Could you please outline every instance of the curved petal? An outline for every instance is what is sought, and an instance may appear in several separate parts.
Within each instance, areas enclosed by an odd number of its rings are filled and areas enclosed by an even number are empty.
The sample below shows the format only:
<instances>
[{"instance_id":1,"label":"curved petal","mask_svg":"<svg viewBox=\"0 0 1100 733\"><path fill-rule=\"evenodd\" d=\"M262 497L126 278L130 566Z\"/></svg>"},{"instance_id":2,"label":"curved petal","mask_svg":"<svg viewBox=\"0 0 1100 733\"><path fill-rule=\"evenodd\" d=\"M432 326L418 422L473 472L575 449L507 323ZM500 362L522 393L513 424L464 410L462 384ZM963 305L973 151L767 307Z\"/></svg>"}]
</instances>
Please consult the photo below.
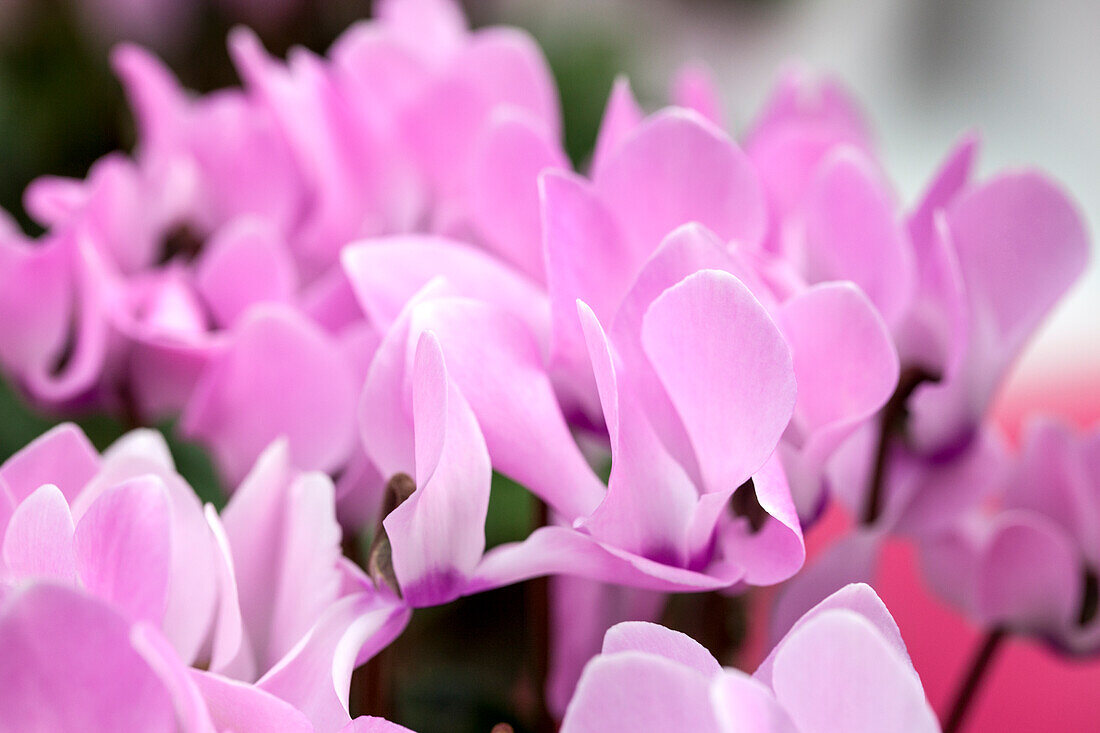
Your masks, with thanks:
<instances>
[{"instance_id":1,"label":"curved petal","mask_svg":"<svg viewBox=\"0 0 1100 733\"><path fill-rule=\"evenodd\" d=\"M385 597L370 592L344 597L329 607L306 636L274 667L256 683L259 688L286 701L306 715L319 733L338 730L349 723L348 700L351 674L355 666L364 662L396 638L408 622L411 613L405 606Z\"/></svg>"},{"instance_id":2,"label":"curved petal","mask_svg":"<svg viewBox=\"0 0 1100 733\"><path fill-rule=\"evenodd\" d=\"M489 27L473 33L465 46L450 63L454 77L478 89L490 102L493 107L514 106L529 113L543 126L550 139L559 138L561 125L557 90L550 68L539 46L530 35L519 29L504 27ZM423 39L417 39L417 45L423 44Z\"/></svg>"},{"instance_id":3,"label":"curved petal","mask_svg":"<svg viewBox=\"0 0 1100 733\"><path fill-rule=\"evenodd\" d=\"M567 396L578 400L598 423L598 409L594 399L581 326L577 319L577 300L583 300L601 320L609 323L633 281L635 268L641 266L631 262L629 250L614 218L585 179L563 171L545 171L539 178L543 232L543 246L552 319L551 366L554 376L561 380Z\"/></svg>"},{"instance_id":4,"label":"curved petal","mask_svg":"<svg viewBox=\"0 0 1100 733\"><path fill-rule=\"evenodd\" d=\"M158 676L172 697L180 729L200 733L215 733L215 729L198 688L188 674L189 669L178 657L168 640L153 626L143 620L131 628L130 643Z\"/></svg>"},{"instance_id":5,"label":"curved petal","mask_svg":"<svg viewBox=\"0 0 1100 733\"><path fill-rule=\"evenodd\" d=\"M614 624L624 621L653 621L659 618L665 605L666 594L604 583L574 576L558 575L549 579L552 629L550 636L551 644L546 686L547 705L555 718L561 720L585 665L600 652L605 632Z\"/></svg>"},{"instance_id":6,"label":"curved petal","mask_svg":"<svg viewBox=\"0 0 1100 733\"><path fill-rule=\"evenodd\" d=\"M705 535L699 531L718 523L717 542L725 561L738 563L745 571L744 582L754 585L770 585L790 578L803 567L806 553L800 522L793 503L786 477L778 455L773 455L752 478L751 486L757 503L766 515L764 525L754 528L751 519L722 523L721 518L703 520L697 515L693 529L696 533L695 547L704 547L712 534L708 531ZM736 491L745 491L749 487L743 485Z\"/></svg>"},{"instance_id":7,"label":"curved petal","mask_svg":"<svg viewBox=\"0 0 1100 733\"><path fill-rule=\"evenodd\" d=\"M289 251L278 233L266 220L251 217L236 220L220 230L204 244L201 255L195 266L195 286L220 326L227 328L233 325L252 304L263 302L289 303L297 290L297 271Z\"/></svg>"},{"instance_id":8,"label":"curved petal","mask_svg":"<svg viewBox=\"0 0 1100 733\"><path fill-rule=\"evenodd\" d=\"M8 374L18 377L29 372L47 372L64 353L74 306L74 279L71 272L68 246L64 239L48 238L36 244L24 241L21 236L0 234L0 324L0 363Z\"/></svg>"},{"instance_id":9,"label":"curved petal","mask_svg":"<svg viewBox=\"0 0 1100 733\"><path fill-rule=\"evenodd\" d=\"M692 63L682 67L676 72L671 91L672 102L677 106L693 110L720 129L726 128L722 106L714 79L709 68L702 64Z\"/></svg>"},{"instance_id":10,"label":"curved petal","mask_svg":"<svg viewBox=\"0 0 1100 733\"><path fill-rule=\"evenodd\" d=\"M411 335L416 338L424 329L434 331L446 358L449 374L473 410L483 434L495 468L546 500L555 510L570 519L589 514L604 496L605 487L585 461L565 422L532 336L517 318L488 304L466 299L442 298L425 301L412 310Z\"/></svg>"},{"instance_id":11,"label":"curved petal","mask_svg":"<svg viewBox=\"0 0 1100 733\"><path fill-rule=\"evenodd\" d=\"M827 607L836 607L845 588L870 588L861 584L870 582L874 579L883 540L880 533L857 531L839 539L814 558L800 573L785 584L776 599L769 621L769 636L773 642L780 639L813 614L829 599L833 599ZM756 674L761 677L762 671L770 667L770 659L760 666ZM874 605L869 599L867 604Z\"/></svg>"},{"instance_id":12,"label":"curved petal","mask_svg":"<svg viewBox=\"0 0 1100 733\"><path fill-rule=\"evenodd\" d=\"M865 295L851 283L824 283L810 288L784 302L778 315L778 321L791 348L798 393L791 427L797 428L804 459L819 471L830 454L857 425L874 415L892 395L897 384L899 371L898 355L885 324Z\"/></svg>"},{"instance_id":13,"label":"curved petal","mask_svg":"<svg viewBox=\"0 0 1100 733\"><path fill-rule=\"evenodd\" d=\"M338 566L341 533L335 519L334 490L330 478L316 472L301 473L292 468L286 443L277 443L264 452L221 516L232 551L242 614L259 672L266 669L293 647L337 596L340 585Z\"/></svg>"},{"instance_id":14,"label":"curved petal","mask_svg":"<svg viewBox=\"0 0 1100 733\"><path fill-rule=\"evenodd\" d=\"M466 589L470 594L544 575L565 574L650 590L684 592L725 588L740 580L744 570L735 564L715 564L701 572L668 565L599 542L585 533L559 526L547 526L535 530L525 541L497 546L487 552Z\"/></svg>"},{"instance_id":15,"label":"curved petal","mask_svg":"<svg viewBox=\"0 0 1100 733\"><path fill-rule=\"evenodd\" d=\"M774 687L773 669L778 652L784 645L787 638L825 612L836 610L849 611L860 616L874 628L877 634L889 648L907 664L911 675L916 678L917 674L909 661L906 649L899 630L890 613L879 597L869 585L860 582L847 585L834 592L805 613L797 620L786 634L775 646L770 654L754 673L754 677L769 686Z\"/></svg>"}]
</instances>

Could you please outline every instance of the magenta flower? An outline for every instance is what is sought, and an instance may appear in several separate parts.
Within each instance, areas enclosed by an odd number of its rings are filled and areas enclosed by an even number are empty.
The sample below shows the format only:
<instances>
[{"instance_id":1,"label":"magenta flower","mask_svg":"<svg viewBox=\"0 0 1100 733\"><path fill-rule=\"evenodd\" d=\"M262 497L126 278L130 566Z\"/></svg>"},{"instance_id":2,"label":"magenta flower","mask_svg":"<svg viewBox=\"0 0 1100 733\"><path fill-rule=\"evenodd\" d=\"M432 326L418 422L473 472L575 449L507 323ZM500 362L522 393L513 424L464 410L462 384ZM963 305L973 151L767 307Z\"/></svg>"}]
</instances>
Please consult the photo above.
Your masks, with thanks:
<instances>
[{"instance_id":1,"label":"magenta flower","mask_svg":"<svg viewBox=\"0 0 1100 733\"><path fill-rule=\"evenodd\" d=\"M617 624L606 633L602 653L587 664L562 724L563 732L623 729L642 731L688 730L699 731L935 731L940 730L891 616L868 585L851 585L839 591L808 612L778 644L753 676L721 666L704 647L682 634L657 625L638 622Z\"/></svg>"}]
</instances>

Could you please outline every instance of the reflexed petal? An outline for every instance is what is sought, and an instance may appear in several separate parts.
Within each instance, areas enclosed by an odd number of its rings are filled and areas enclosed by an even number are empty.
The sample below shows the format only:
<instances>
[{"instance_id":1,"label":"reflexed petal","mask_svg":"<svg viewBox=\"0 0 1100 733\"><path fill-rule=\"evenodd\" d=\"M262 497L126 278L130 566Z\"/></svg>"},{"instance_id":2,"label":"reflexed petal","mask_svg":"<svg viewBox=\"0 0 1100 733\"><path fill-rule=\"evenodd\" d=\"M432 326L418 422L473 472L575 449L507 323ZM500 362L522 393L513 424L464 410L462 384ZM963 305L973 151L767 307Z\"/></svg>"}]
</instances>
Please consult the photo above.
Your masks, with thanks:
<instances>
[{"instance_id":1,"label":"reflexed petal","mask_svg":"<svg viewBox=\"0 0 1100 733\"><path fill-rule=\"evenodd\" d=\"M879 315L863 293L850 283L825 283L811 288L787 300L779 312L778 321L791 348L798 393L792 425L799 431L805 460L819 471L828 457L856 426L876 413L892 395L898 380L899 366L897 353L890 334Z\"/></svg>"},{"instance_id":2,"label":"reflexed petal","mask_svg":"<svg viewBox=\"0 0 1100 733\"><path fill-rule=\"evenodd\" d=\"M1072 623L1080 607L1082 567L1078 552L1065 532L1044 517L1025 512L1008 512L1000 518L981 558L977 574L979 615L990 624L1001 624L1030 631L1060 630Z\"/></svg>"},{"instance_id":3,"label":"reflexed petal","mask_svg":"<svg viewBox=\"0 0 1100 733\"><path fill-rule=\"evenodd\" d=\"M451 600L462 592L462 584L480 560L485 545L484 526L488 505L492 471L486 447L473 414L462 395L449 378L440 347L433 334L426 332L421 335L417 349L413 374L413 403L416 438L416 491L387 516L383 523L392 548L393 566L405 600L410 606L433 605Z\"/></svg>"},{"instance_id":4,"label":"reflexed petal","mask_svg":"<svg viewBox=\"0 0 1100 733\"><path fill-rule=\"evenodd\" d=\"M1087 234L1076 206L1056 185L1038 173L1027 171L1002 174L961 196L951 205L948 220L971 304L983 327L979 335L999 339L1003 351L1014 351L1084 269L1089 251Z\"/></svg>"},{"instance_id":5,"label":"reflexed petal","mask_svg":"<svg viewBox=\"0 0 1100 733\"><path fill-rule=\"evenodd\" d=\"M515 106L532 114L534 119L541 123L550 139L557 139L560 135L560 115L557 91L550 68L539 46L529 34L516 28L496 27L483 29L471 35L470 40L453 62L453 73L457 79L479 89L494 107ZM422 39L417 40L418 45L423 43Z\"/></svg>"},{"instance_id":6,"label":"reflexed petal","mask_svg":"<svg viewBox=\"0 0 1100 733\"><path fill-rule=\"evenodd\" d=\"M688 64L678 71L674 79L671 95L674 105L693 110L719 128L726 128L721 101L710 69L700 64Z\"/></svg>"},{"instance_id":7,"label":"reflexed petal","mask_svg":"<svg viewBox=\"0 0 1100 733\"><path fill-rule=\"evenodd\" d=\"M133 647L158 676L172 697L180 729L197 733L215 733L214 726L198 688L188 674L189 669L178 657L168 640L154 626L142 620L131 628L130 641Z\"/></svg>"},{"instance_id":8,"label":"reflexed petal","mask_svg":"<svg viewBox=\"0 0 1100 733\"><path fill-rule=\"evenodd\" d=\"M584 404L587 412L596 413L597 408L592 397L590 370L585 355L584 339L577 317L577 300L583 300L600 319L610 323L634 276L633 270L642 264L633 262L623 237L611 214L583 178L566 172L546 171L540 178L544 249L547 285L550 295L552 320L551 363L555 376L563 378L565 390Z\"/></svg>"},{"instance_id":9,"label":"reflexed petal","mask_svg":"<svg viewBox=\"0 0 1100 733\"><path fill-rule=\"evenodd\" d=\"M858 598L862 591L850 589L865 589L873 595L873 591L863 584L871 582L874 578L883 541L881 533L858 530L840 538L818 555L799 573L783 586L773 607L769 625L770 640L774 643L819 610L820 606L835 607L845 596L852 595ZM757 672L757 676L767 675L762 671L770 668L770 657ZM875 597L874 601L867 600L866 604L881 604Z\"/></svg>"},{"instance_id":10,"label":"reflexed petal","mask_svg":"<svg viewBox=\"0 0 1100 733\"><path fill-rule=\"evenodd\" d=\"M918 677L909 660L905 646L897 626L885 605L871 587L863 583L852 583L833 593L801 616L794 624L783 639L777 643L770 654L754 673L755 677L765 684L775 687L773 679L773 666L780 649L784 646L787 638L822 614L839 609L857 614L872 626L885 645L907 665L911 676Z\"/></svg>"},{"instance_id":11,"label":"reflexed petal","mask_svg":"<svg viewBox=\"0 0 1100 733\"><path fill-rule=\"evenodd\" d=\"M262 455L221 516L231 549L244 626L261 673L293 647L337 596L340 581L338 569L340 530L335 520L334 489L329 479L317 473L300 473L291 467L286 443L275 443Z\"/></svg>"},{"instance_id":12,"label":"reflexed petal","mask_svg":"<svg viewBox=\"0 0 1100 733\"><path fill-rule=\"evenodd\" d=\"M597 541L585 533L559 526L547 526L536 530L523 542L500 545L488 551L467 587L468 594L503 586L542 575L565 574L650 590L674 592L687 592L725 588L740 580L744 573L741 567L733 563L717 563L707 568L705 573L677 567L643 557Z\"/></svg>"},{"instance_id":13,"label":"reflexed petal","mask_svg":"<svg viewBox=\"0 0 1100 733\"><path fill-rule=\"evenodd\" d=\"M149 476L130 480L102 493L77 523L74 536L78 574L87 590L119 607L133 620L147 620L157 626L162 622L167 605L173 547L171 541L171 508L167 490L160 479Z\"/></svg>"},{"instance_id":14,"label":"reflexed petal","mask_svg":"<svg viewBox=\"0 0 1100 733\"><path fill-rule=\"evenodd\" d=\"M826 610L793 630L777 649L772 674L772 685L777 698L800 730L838 730L869 733L939 731L938 724L917 677L904 654L900 655L871 622L852 610Z\"/></svg>"},{"instance_id":15,"label":"reflexed petal","mask_svg":"<svg viewBox=\"0 0 1100 733\"><path fill-rule=\"evenodd\" d=\"M535 283L491 256L462 242L441 237L418 235L398 235L365 240L345 247L341 254L343 268L364 311L381 332L388 330L411 299L433 280L443 277L455 293L492 303L522 319L542 343L549 329L546 297Z\"/></svg>"},{"instance_id":16,"label":"reflexed petal","mask_svg":"<svg viewBox=\"0 0 1100 733\"><path fill-rule=\"evenodd\" d=\"M468 299L443 298L425 301L412 311L411 335L430 329L436 335L446 358L448 373L472 408L489 449L495 468L528 488L569 519L589 514L601 500L606 490L583 457L565 423L535 343L518 319L489 305Z\"/></svg>"},{"instance_id":17,"label":"reflexed petal","mask_svg":"<svg viewBox=\"0 0 1100 733\"><path fill-rule=\"evenodd\" d=\"M73 278L70 271L69 247L66 241L55 239L32 245L20 236L0 234L0 324L0 363L8 374L20 375L26 372L45 372L50 370L64 353L69 332L73 306Z\"/></svg>"},{"instance_id":18,"label":"reflexed petal","mask_svg":"<svg viewBox=\"0 0 1100 733\"><path fill-rule=\"evenodd\" d=\"M340 729L339 733L413 733L411 730L405 727L378 717L370 716L359 716L353 720L346 726Z\"/></svg>"},{"instance_id":19,"label":"reflexed petal","mask_svg":"<svg viewBox=\"0 0 1100 733\"><path fill-rule=\"evenodd\" d=\"M802 568L806 553L801 527L790 493L790 489L778 454L774 454L763 467L752 476L752 486L756 501L766 515L764 524L755 530L750 522L744 520L722 524L721 518L711 518L715 510L698 512L692 527L695 550L705 549L710 533L707 528L718 524L718 545L727 561L741 565L745 571L744 582L756 585L769 585L788 579ZM706 495L700 503L701 510L708 510L705 502L712 498L717 499L722 494ZM740 486L737 491L746 490L748 486ZM725 510L724 502L719 510Z\"/></svg>"},{"instance_id":20,"label":"reflexed petal","mask_svg":"<svg viewBox=\"0 0 1100 733\"><path fill-rule=\"evenodd\" d=\"M583 733L606 730L627 730L642 733L664 733L668 731L691 731L699 733L716 733L719 729L710 702L709 679L693 668L656 655L631 651L596 658L585 668L561 726L562 733Z\"/></svg>"},{"instance_id":21,"label":"reflexed petal","mask_svg":"<svg viewBox=\"0 0 1100 733\"><path fill-rule=\"evenodd\" d=\"M552 628L550 636L551 645L546 686L547 705L557 720L563 716L585 665L600 652L605 633L612 625L625 621L654 621L659 618L667 600L665 594L564 575L549 578Z\"/></svg>"},{"instance_id":22,"label":"reflexed petal","mask_svg":"<svg viewBox=\"0 0 1100 733\"><path fill-rule=\"evenodd\" d=\"M646 353L684 424L699 463L705 491L732 491L763 465L774 449L791 416L795 400L795 382L789 347L768 315L744 285L729 273L704 271L686 278L653 301L643 319L641 339Z\"/></svg>"}]
</instances>

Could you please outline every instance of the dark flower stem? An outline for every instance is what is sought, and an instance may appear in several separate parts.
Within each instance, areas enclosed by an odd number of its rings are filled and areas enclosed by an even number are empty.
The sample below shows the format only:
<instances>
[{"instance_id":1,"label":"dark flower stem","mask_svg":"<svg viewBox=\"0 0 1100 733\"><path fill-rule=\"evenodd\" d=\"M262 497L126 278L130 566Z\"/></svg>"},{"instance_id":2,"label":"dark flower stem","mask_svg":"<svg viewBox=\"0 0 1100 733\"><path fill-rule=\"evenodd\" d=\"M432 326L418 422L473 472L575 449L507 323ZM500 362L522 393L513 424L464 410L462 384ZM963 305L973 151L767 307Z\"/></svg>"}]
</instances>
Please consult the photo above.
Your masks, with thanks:
<instances>
[{"instance_id":1,"label":"dark flower stem","mask_svg":"<svg viewBox=\"0 0 1100 733\"><path fill-rule=\"evenodd\" d=\"M922 367L917 366L904 369L899 376L899 381L894 393L883 408L881 416L880 428L867 500L862 519L862 525L871 526L876 522L881 514L884 500L883 496L889 450L893 439L904 432L908 414L908 401L917 388L927 382L939 382L940 376Z\"/></svg>"},{"instance_id":2,"label":"dark flower stem","mask_svg":"<svg viewBox=\"0 0 1100 733\"><path fill-rule=\"evenodd\" d=\"M962 684L957 688L943 726L943 733L958 733L982 683L997 653L1008 635L1007 629L997 627L989 631L980 647L974 655Z\"/></svg>"}]
</instances>

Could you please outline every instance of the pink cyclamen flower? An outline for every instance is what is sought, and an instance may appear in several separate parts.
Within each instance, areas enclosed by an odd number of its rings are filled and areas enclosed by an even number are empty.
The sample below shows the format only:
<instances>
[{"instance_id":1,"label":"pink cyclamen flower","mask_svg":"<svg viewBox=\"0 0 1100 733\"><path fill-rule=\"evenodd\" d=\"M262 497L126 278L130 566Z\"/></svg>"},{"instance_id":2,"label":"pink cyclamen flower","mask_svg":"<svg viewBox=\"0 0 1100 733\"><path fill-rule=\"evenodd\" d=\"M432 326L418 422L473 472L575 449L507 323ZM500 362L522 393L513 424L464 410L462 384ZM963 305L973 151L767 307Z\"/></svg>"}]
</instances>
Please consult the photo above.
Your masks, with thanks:
<instances>
[{"instance_id":1,"label":"pink cyclamen flower","mask_svg":"<svg viewBox=\"0 0 1100 733\"><path fill-rule=\"evenodd\" d=\"M346 691L352 668L389 642L406 623L409 614L341 559L332 483L324 474L299 472L291 467L285 445L275 445L264 454L220 518L210 506L203 510L190 487L175 473L167 447L157 432L134 430L99 456L78 429L64 424L43 436L0 466L0 595L12 599L4 659L22 659L52 687L63 684L67 670L52 657L38 658L25 638L34 624L57 624L56 618L25 619L24 604L67 609L90 625L77 630L95 636L102 627L111 658L140 678L150 665L175 702L176 714L195 720L207 714L193 688L197 684L215 720L225 695L272 707L321 730L336 730L348 720ZM118 715L109 705L87 714ZM23 710L13 698L2 704ZM33 704L24 714L35 716Z\"/></svg>"},{"instance_id":2,"label":"pink cyclamen flower","mask_svg":"<svg viewBox=\"0 0 1100 733\"><path fill-rule=\"evenodd\" d=\"M685 635L657 625L639 622L622 623L611 628L605 636L602 653L587 664L562 724L563 733L617 729L644 731L684 730L721 732L743 730L783 732L833 730L856 731L934 731L940 730L892 617L874 592L866 585L850 585L834 594L803 616L752 676L735 669L722 668L706 649Z\"/></svg>"},{"instance_id":3,"label":"pink cyclamen flower","mask_svg":"<svg viewBox=\"0 0 1100 733\"><path fill-rule=\"evenodd\" d=\"M1097 503L1097 470L1100 465L1100 440L1095 432L1081 435L1053 420L1035 420L1028 426L1019 456L1002 455L1001 470L995 474L988 500L959 513L951 524L923 538L922 552L931 584L985 626L1038 636L1071 653L1090 653L1100 647L1100 627L1097 622L1097 568L1100 561L1100 507Z\"/></svg>"},{"instance_id":4,"label":"pink cyclamen flower","mask_svg":"<svg viewBox=\"0 0 1100 733\"><path fill-rule=\"evenodd\" d=\"M871 301L842 277L810 287L789 264L761 250L767 227L766 193L751 160L723 133L693 111L671 108L643 120L625 84L615 88L603 121L591 181L567 173L544 172L540 178L545 248L552 313L551 369L569 414L598 423L602 420L574 303L584 299L604 325L617 330L620 322L638 318L627 294L645 279L644 271L670 267L686 274L692 269L718 269L733 273L746 284L779 325L794 354L799 400L781 450L801 514L811 517L819 505L824 464L839 444L884 404L897 383L897 357L888 332ZM669 233L689 223L702 225L673 237Z\"/></svg>"},{"instance_id":5,"label":"pink cyclamen flower","mask_svg":"<svg viewBox=\"0 0 1100 733\"><path fill-rule=\"evenodd\" d=\"M768 460L790 417L795 395L790 351L772 320L744 286L729 273L702 271L658 286L635 341L621 346L624 372L616 373L611 353L590 310L582 308L616 448L608 491L589 468L567 429L533 338L520 319L491 304L438 292L448 283L429 284L398 316L378 351L360 403L364 446L385 475L408 474L419 487L428 478L421 467L422 440L416 414L423 350L437 342L448 373L476 419L467 432L480 431L494 466L529 487L568 525L538 529L525 543L493 549L472 575L469 590L505 584L536 575L564 572L649 588L717 588L737 582L773 582L794 572L802 560L801 536L778 462ZM760 504L779 518L756 531L727 513L728 498L754 474ZM479 492L453 484L468 506L487 500L488 471L482 469ZM693 331L672 327L689 313L707 314ZM738 343L754 345L736 359L719 345ZM718 527L732 527L717 544L713 540ZM643 379L662 392L641 393ZM682 441L666 443L662 430ZM717 448L738 445L733 455Z\"/></svg>"}]
</instances>

